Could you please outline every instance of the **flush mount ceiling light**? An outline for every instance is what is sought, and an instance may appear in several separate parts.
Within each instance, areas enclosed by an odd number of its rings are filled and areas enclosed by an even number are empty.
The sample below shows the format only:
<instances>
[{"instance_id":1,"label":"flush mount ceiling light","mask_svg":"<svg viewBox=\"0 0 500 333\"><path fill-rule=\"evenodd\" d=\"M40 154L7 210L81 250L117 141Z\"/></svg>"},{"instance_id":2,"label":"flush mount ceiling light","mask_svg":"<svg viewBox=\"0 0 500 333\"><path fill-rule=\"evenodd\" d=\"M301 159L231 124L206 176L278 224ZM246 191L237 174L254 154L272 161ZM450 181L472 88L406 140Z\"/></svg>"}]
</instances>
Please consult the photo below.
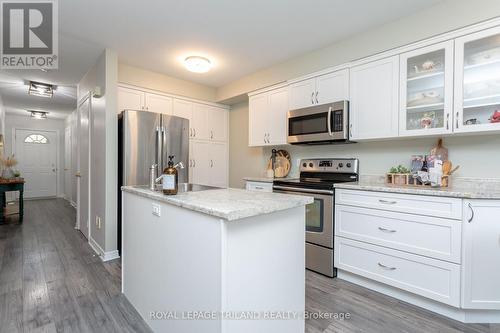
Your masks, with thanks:
<instances>
[{"instance_id":1,"label":"flush mount ceiling light","mask_svg":"<svg viewBox=\"0 0 500 333\"><path fill-rule=\"evenodd\" d=\"M50 112L43 111L27 110L31 115L31 118L38 119L47 119L47 114Z\"/></svg>"},{"instance_id":2,"label":"flush mount ceiling light","mask_svg":"<svg viewBox=\"0 0 500 333\"><path fill-rule=\"evenodd\" d=\"M192 72L199 73L205 73L209 71L211 69L212 65L209 59L199 56L190 56L186 58L185 57L184 64L186 68L186 69Z\"/></svg>"},{"instance_id":3,"label":"flush mount ceiling light","mask_svg":"<svg viewBox=\"0 0 500 333\"><path fill-rule=\"evenodd\" d=\"M50 98L53 97L54 86L49 84L48 84L32 81L29 82L29 87L28 94L31 95Z\"/></svg>"}]
</instances>

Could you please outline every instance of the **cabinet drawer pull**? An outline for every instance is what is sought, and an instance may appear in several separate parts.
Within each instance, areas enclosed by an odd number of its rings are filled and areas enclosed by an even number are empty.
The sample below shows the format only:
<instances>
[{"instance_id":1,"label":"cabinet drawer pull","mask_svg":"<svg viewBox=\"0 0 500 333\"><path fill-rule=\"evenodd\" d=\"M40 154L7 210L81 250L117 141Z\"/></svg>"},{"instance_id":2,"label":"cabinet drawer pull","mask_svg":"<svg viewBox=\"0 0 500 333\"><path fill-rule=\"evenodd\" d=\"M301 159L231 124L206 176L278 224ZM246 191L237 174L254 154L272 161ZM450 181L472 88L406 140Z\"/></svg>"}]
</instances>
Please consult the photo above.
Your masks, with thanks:
<instances>
[{"instance_id":1,"label":"cabinet drawer pull","mask_svg":"<svg viewBox=\"0 0 500 333\"><path fill-rule=\"evenodd\" d=\"M255 189L262 190L264 190L264 188L260 186L255 186Z\"/></svg>"},{"instance_id":2,"label":"cabinet drawer pull","mask_svg":"<svg viewBox=\"0 0 500 333\"><path fill-rule=\"evenodd\" d=\"M391 201L380 199L379 198L379 202L385 204L389 204L394 205L392 204L397 204L397 201Z\"/></svg>"},{"instance_id":3,"label":"cabinet drawer pull","mask_svg":"<svg viewBox=\"0 0 500 333\"><path fill-rule=\"evenodd\" d=\"M456 122L456 127L458 130L459 126L459 112L456 113L456 119L457 117Z\"/></svg>"},{"instance_id":4,"label":"cabinet drawer pull","mask_svg":"<svg viewBox=\"0 0 500 333\"><path fill-rule=\"evenodd\" d=\"M471 215L469 219L468 218L468 223L471 223L474 218L474 211L472 206L471 203L468 203L468 206L471 212Z\"/></svg>"},{"instance_id":5,"label":"cabinet drawer pull","mask_svg":"<svg viewBox=\"0 0 500 333\"><path fill-rule=\"evenodd\" d=\"M388 270L392 271L396 270L396 267L390 267L383 264L379 262L378 265L380 267L386 270Z\"/></svg>"},{"instance_id":6,"label":"cabinet drawer pull","mask_svg":"<svg viewBox=\"0 0 500 333\"><path fill-rule=\"evenodd\" d=\"M446 129L449 130L449 121L450 115L448 112L446 118L447 118L446 123Z\"/></svg>"},{"instance_id":7,"label":"cabinet drawer pull","mask_svg":"<svg viewBox=\"0 0 500 333\"><path fill-rule=\"evenodd\" d=\"M314 104L314 92L312 92L311 97L311 103Z\"/></svg>"},{"instance_id":8,"label":"cabinet drawer pull","mask_svg":"<svg viewBox=\"0 0 500 333\"><path fill-rule=\"evenodd\" d=\"M387 229L382 227L378 227L379 230L383 232L391 233L395 233L396 231L397 230Z\"/></svg>"},{"instance_id":9,"label":"cabinet drawer pull","mask_svg":"<svg viewBox=\"0 0 500 333\"><path fill-rule=\"evenodd\" d=\"M315 98L317 105L319 103L318 98L318 91L316 91Z\"/></svg>"}]
</instances>

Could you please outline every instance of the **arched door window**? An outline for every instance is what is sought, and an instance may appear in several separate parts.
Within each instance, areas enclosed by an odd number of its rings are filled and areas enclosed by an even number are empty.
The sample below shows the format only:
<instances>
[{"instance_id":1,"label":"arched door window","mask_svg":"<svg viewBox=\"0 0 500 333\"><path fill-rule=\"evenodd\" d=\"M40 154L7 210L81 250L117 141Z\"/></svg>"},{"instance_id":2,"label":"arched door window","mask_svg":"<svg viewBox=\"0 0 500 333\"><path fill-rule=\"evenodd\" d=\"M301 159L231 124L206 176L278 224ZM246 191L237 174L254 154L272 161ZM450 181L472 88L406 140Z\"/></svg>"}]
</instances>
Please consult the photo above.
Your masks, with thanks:
<instances>
[{"instance_id":1,"label":"arched door window","mask_svg":"<svg viewBox=\"0 0 500 333\"><path fill-rule=\"evenodd\" d=\"M48 138L41 134L30 134L25 138L24 142L27 143L43 144L47 144L48 142Z\"/></svg>"}]
</instances>

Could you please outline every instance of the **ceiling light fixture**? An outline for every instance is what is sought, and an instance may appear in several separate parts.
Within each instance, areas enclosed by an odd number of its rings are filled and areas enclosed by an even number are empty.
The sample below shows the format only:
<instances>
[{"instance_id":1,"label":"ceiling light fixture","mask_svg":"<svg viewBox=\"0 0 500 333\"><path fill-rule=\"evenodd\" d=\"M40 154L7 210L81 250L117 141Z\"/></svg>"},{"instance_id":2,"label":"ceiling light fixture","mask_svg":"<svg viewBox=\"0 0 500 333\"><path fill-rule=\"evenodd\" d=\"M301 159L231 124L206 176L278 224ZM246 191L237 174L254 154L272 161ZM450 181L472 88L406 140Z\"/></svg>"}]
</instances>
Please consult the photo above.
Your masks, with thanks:
<instances>
[{"instance_id":1,"label":"ceiling light fixture","mask_svg":"<svg viewBox=\"0 0 500 333\"><path fill-rule=\"evenodd\" d=\"M199 56L190 56L186 58L185 57L184 64L186 68L186 69L192 72L199 73L205 73L209 71L211 69L212 65L209 59Z\"/></svg>"},{"instance_id":2,"label":"ceiling light fixture","mask_svg":"<svg viewBox=\"0 0 500 333\"><path fill-rule=\"evenodd\" d=\"M47 114L50 112L43 111L27 110L31 115L31 118L38 119L47 119Z\"/></svg>"},{"instance_id":3,"label":"ceiling light fixture","mask_svg":"<svg viewBox=\"0 0 500 333\"><path fill-rule=\"evenodd\" d=\"M29 82L29 87L28 94L31 95L50 98L53 97L54 86L49 84L48 84L32 81Z\"/></svg>"}]
</instances>

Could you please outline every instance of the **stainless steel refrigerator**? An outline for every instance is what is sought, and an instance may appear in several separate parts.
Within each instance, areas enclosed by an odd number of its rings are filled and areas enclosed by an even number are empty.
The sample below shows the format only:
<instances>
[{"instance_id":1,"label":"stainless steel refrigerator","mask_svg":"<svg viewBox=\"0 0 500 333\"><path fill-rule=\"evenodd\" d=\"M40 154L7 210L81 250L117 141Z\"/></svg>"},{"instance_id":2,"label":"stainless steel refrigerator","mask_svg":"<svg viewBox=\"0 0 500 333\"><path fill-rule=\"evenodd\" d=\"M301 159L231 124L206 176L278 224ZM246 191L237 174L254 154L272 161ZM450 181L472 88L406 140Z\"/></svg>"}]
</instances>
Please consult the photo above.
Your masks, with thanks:
<instances>
[{"instance_id":1,"label":"stainless steel refrigerator","mask_svg":"<svg viewBox=\"0 0 500 333\"><path fill-rule=\"evenodd\" d=\"M174 163L182 162L186 168L178 170L178 183L187 183L189 178L188 160L189 156L189 120L184 118L156 113L134 110L124 110L118 116L118 136L119 140L118 153L118 195L118 248L121 252L121 186L128 185L148 185L150 180L150 169L153 164L157 164L157 176L161 174L167 164L169 155L174 155Z\"/></svg>"}]
</instances>

